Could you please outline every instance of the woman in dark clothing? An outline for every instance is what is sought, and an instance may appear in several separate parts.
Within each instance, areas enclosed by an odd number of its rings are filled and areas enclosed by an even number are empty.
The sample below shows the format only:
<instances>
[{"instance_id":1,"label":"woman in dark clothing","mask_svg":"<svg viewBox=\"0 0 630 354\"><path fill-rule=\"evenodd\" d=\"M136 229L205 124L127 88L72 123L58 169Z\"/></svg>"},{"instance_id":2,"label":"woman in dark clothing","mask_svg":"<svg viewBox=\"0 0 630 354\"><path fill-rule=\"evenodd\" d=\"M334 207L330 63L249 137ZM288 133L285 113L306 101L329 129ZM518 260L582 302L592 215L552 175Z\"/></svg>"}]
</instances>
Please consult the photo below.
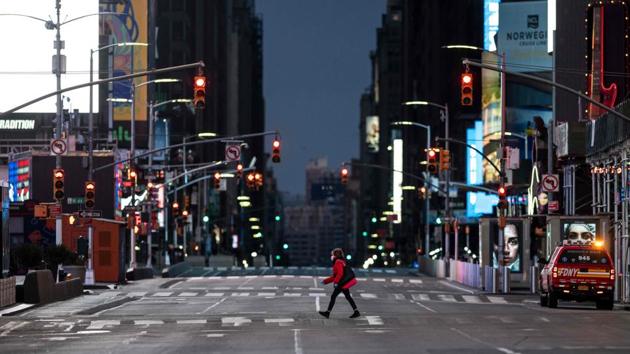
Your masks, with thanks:
<instances>
[{"instance_id":1,"label":"woman in dark clothing","mask_svg":"<svg viewBox=\"0 0 630 354\"><path fill-rule=\"evenodd\" d=\"M352 276L351 279L347 279L347 274L344 278L344 270L346 267L346 263L344 259L343 249L337 248L331 252L331 259L333 263L333 275L327 278L322 281L323 284L334 283L334 288L327 311L318 311L322 316L329 318L331 312L334 306L336 298L340 293L343 293L345 297L350 304L354 311L350 318L355 318L360 316L360 314L355 303L350 294L350 288L358 283L357 282L356 278Z\"/></svg>"}]
</instances>

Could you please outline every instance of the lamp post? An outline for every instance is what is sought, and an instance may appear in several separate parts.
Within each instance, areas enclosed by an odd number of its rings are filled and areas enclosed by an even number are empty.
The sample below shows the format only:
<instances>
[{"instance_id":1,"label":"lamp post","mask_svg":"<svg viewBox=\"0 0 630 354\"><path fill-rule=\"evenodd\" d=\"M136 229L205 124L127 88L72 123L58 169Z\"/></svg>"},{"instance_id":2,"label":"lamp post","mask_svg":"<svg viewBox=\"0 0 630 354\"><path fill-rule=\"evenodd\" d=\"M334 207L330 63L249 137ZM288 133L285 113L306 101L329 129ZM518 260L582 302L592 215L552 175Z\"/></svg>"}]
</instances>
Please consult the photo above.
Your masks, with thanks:
<instances>
[{"instance_id":1,"label":"lamp post","mask_svg":"<svg viewBox=\"0 0 630 354\"><path fill-rule=\"evenodd\" d=\"M402 103L406 106L431 106L440 109L441 114L441 118L445 123L445 136L447 140L449 137L449 119L448 104L442 105L427 101L415 100L413 101L409 101ZM450 169L445 171L445 187L446 191L445 196L445 217L448 224L450 221L450 198L449 194L450 184ZM444 258L448 261L450 255L449 250L450 243L449 239L450 233L450 228L446 227L445 230ZM449 141L446 140L444 149L449 150ZM430 148L430 140L428 144Z\"/></svg>"},{"instance_id":2,"label":"lamp post","mask_svg":"<svg viewBox=\"0 0 630 354\"><path fill-rule=\"evenodd\" d=\"M424 218L425 224L424 226L425 230L424 251L424 255L426 259L430 256L428 254L430 246L430 225L429 221L430 201L429 185L426 180L424 183L427 192L425 195L425 213ZM391 123L391 125L400 126L412 126L426 129L427 133L426 144L426 150L430 149L431 145L431 126L415 122L405 121L397 121Z\"/></svg>"}]
</instances>

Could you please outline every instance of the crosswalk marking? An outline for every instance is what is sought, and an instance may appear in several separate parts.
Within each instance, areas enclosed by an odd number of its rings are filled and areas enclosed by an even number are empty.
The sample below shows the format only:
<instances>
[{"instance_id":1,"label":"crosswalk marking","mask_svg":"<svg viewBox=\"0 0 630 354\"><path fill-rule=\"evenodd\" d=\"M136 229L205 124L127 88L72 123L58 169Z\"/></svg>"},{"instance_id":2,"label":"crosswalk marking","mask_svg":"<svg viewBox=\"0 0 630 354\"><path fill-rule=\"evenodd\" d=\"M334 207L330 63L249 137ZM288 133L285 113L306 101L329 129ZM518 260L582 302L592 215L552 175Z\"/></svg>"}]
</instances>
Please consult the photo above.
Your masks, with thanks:
<instances>
[{"instance_id":1,"label":"crosswalk marking","mask_svg":"<svg viewBox=\"0 0 630 354\"><path fill-rule=\"evenodd\" d=\"M488 300L492 303L499 304L506 304L507 302L503 297L489 296L487 296Z\"/></svg>"},{"instance_id":2,"label":"crosswalk marking","mask_svg":"<svg viewBox=\"0 0 630 354\"><path fill-rule=\"evenodd\" d=\"M456 299L451 295L447 295L441 294L437 297L444 301L449 302L456 302Z\"/></svg>"},{"instance_id":3,"label":"crosswalk marking","mask_svg":"<svg viewBox=\"0 0 630 354\"><path fill-rule=\"evenodd\" d=\"M134 320L134 324L137 325L142 325L146 326L155 325L162 325L165 323L161 320Z\"/></svg>"},{"instance_id":4,"label":"crosswalk marking","mask_svg":"<svg viewBox=\"0 0 630 354\"><path fill-rule=\"evenodd\" d=\"M427 294L412 294L412 299L419 301L429 301L430 299L429 295Z\"/></svg>"},{"instance_id":5,"label":"crosswalk marking","mask_svg":"<svg viewBox=\"0 0 630 354\"><path fill-rule=\"evenodd\" d=\"M225 334L223 333L210 333L205 335L207 336L205 337L212 338L219 338L224 337Z\"/></svg>"},{"instance_id":6,"label":"crosswalk marking","mask_svg":"<svg viewBox=\"0 0 630 354\"><path fill-rule=\"evenodd\" d=\"M402 294L396 293L398 294L394 294L395 299L398 300L404 300L405 298L403 294Z\"/></svg>"},{"instance_id":7,"label":"crosswalk marking","mask_svg":"<svg viewBox=\"0 0 630 354\"><path fill-rule=\"evenodd\" d=\"M381 316L365 316L365 317L367 320L369 325L383 325L383 320L379 317Z\"/></svg>"},{"instance_id":8,"label":"crosswalk marking","mask_svg":"<svg viewBox=\"0 0 630 354\"><path fill-rule=\"evenodd\" d=\"M260 292L259 291L258 296L264 296L266 297L275 296L276 294L272 292Z\"/></svg>"},{"instance_id":9,"label":"crosswalk marking","mask_svg":"<svg viewBox=\"0 0 630 354\"><path fill-rule=\"evenodd\" d=\"M221 319L222 325L226 325L233 324L234 327L240 326L244 324L248 324L252 322L250 319L243 317L224 317Z\"/></svg>"},{"instance_id":10,"label":"crosswalk marking","mask_svg":"<svg viewBox=\"0 0 630 354\"><path fill-rule=\"evenodd\" d=\"M239 287L236 289L241 290L252 290L255 288L251 287Z\"/></svg>"},{"instance_id":11,"label":"crosswalk marking","mask_svg":"<svg viewBox=\"0 0 630 354\"><path fill-rule=\"evenodd\" d=\"M410 278L409 283L414 284L422 284L423 282L422 280L418 279L411 279Z\"/></svg>"},{"instance_id":12,"label":"crosswalk marking","mask_svg":"<svg viewBox=\"0 0 630 354\"><path fill-rule=\"evenodd\" d=\"M374 294L368 293L360 293L361 297L371 299L376 298L378 297Z\"/></svg>"},{"instance_id":13,"label":"crosswalk marking","mask_svg":"<svg viewBox=\"0 0 630 354\"><path fill-rule=\"evenodd\" d=\"M284 293L283 296L288 297L297 297L301 296L301 293Z\"/></svg>"},{"instance_id":14,"label":"crosswalk marking","mask_svg":"<svg viewBox=\"0 0 630 354\"><path fill-rule=\"evenodd\" d=\"M394 270L385 270L386 273L391 274L396 274L396 271Z\"/></svg>"},{"instance_id":15,"label":"crosswalk marking","mask_svg":"<svg viewBox=\"0 0 630 354\"><path fill-rule=\"evenodd\" d=\"M128 296L131 297L142 297L146 295L148 293L145 291L139 291L137 292L132 292L128 293Z\"/></svg>"},{"instance_id":16,"label":"crosswalk marking","mask_svg":"<svg viewBox=\"0 0 630 354\"><path fill-rule=\"evenodd\" d=\"M173 292L158 292L153 294L154 297L167 297L173 294Z\"/></svg>"},{"instance_id":17,"label":"crosswalk marking","mask_svg":"<svg viewBox=\"0 0 630 354\"><path fill-rule=\"evenodd\" d=\"M465 302L472 303L481 303L481 299L477 296L466 295L462 295L462 299L463 298Z\"/></svg>"},{"instance_id":18,"label":"crosswalk marking","mask_svg":"<svg viewBox=\"0 0 630 354\"><path fill-rule=\"evenodd\" d=\"M317 297L326 296L326 294L322 292L318 292L320 293L309 293L309 296L312 297Z\"/></svg>"},{"instance_id":19,"label":"crosswalk marking","mask_svg":"<svg viewBox=\"0 0 630 354\"><path fill-rule=\"evenodd\" d=\"M179 294L179 296L184 297L193 297L198 295L198 293L196 292L183 292Z\"/></svg>"},{"instance_id":20,"label":"crosswalk marking","mask_svg":"<svg viewBox=\"0 0 630 354\"><path fill-rule=\"evenodd\" d=\"M401 279L392 279L391 281L394 283L401 283L404 281Z\"/></svg>"},{"instance_id":21,"label":"crosswalk marking","mask_svg":"<svg viewBox=\"0 0 630 354\"><path fill-rule=\"evenodd\" d=\"M372 278L373 281L378 282L385 282L385 279L383 278Z\"/></svg>"},{"instance_id":22,"label":"crosswalk marking","mask_svg":"<svg viewBox=\"0 0 630 354\"><path fill-rule=\"evenodd\" d=\"M239 279L242 277L238 276L227 276L226 279Z\"/></svg>"},{"instance_id":23,"label":"crosswalk marking","mask_svg":"<svg viewBox=\"0 0 630 354\"><path fill-rule=\"evenodd\" d=\"M223 293L211 292L207 293L206 292L205 296L210 297L221 297L225 294Z\"/></svg>"},{"instance_id":24,"label":"crosswalk marking","mask_svg":"<svg viewBox=\"0 0 630 354\"><path fill-rule=\"evenodd\" d=\"M273 319L265 319L264 322L267 323L290 323L294 322L294 319L290 318L277 318Z\"/></svg>"},{"instance_id":25,"label":"crosswalk marking","mask_svg":"<svg viewBox=\"0 0 630 354\"><path fill-rule=\"evenodd\" d=\"M282 275L281 278L295 278L295 275Z\"/></svg>"},{"instance_id":26,"label":"crosswalk marking","mask_svg":"<svg viewBox=\"0 0 630 354\"><path fill-rule=\"evenodd\" d=\"M233 295L231 296L238 297L244 297L249 296L250 293L248 292L236 292L231 294Z\"/></svg>"},{"instance_id":27,"label":"crosswalk marking","mask_svg":"<svg viewBox=\"0 0 630 354\"><path fill-rule=\"evenodd\" d=\"M274 275L263 275L263 278L275 278L278 276Z\"/></svg>"},{"instance_id":28,"label":"crosswalk marking","mask_svg":"<svg viewBox=\"0 0 630 354\"><path fill-rule=\"evenodd\" d=\"M214 287L211 289L216 290L229 290L232 288L228 287Z\"/></svg>"},{"instance_id":29,"label":"crosswalk marking","mask_svg":"<svg viewBox=\"0 0 630 354\"><path fill-rule=\"evenodd\" d=\"M90 322L90 325L85 329L90 330L102 329L107 327L120 325L120 320L95 320Z\"/></svg>"},{"instance_id":30,"label":"crosswalk marking","mask_svg":"<svg viewBox=\"0 0 630 354\"><path fill-rule=\"evenodd\" d=\"M203 319L196 319L192 320L177 320L176 323L179 324L206 324L207 322L207 320Z\"/></svg>"},{"instance_id":31,"label":"crosswalk marking","mask_svg":"<svg viewBox=\"0 0 630 354\"><path fill-rule=\"evenodd\" d=\"M276 290L279 288L276 286L265 286L260 289L264 290Z\"/></svg>"}]
</instances>

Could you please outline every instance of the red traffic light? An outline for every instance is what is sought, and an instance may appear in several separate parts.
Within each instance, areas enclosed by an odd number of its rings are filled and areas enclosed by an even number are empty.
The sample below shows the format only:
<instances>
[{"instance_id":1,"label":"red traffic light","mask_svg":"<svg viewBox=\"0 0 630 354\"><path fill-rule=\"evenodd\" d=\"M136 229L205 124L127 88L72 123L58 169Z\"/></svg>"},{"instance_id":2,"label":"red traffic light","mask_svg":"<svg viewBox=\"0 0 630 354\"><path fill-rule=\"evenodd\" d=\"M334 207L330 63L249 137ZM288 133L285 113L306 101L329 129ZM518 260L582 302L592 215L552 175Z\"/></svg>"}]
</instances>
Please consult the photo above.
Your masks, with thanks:
<instances>
[{"instance_id":1,"label":"red traffic light","mask_svg":"<svg viewBox=\"0 0 630 354\"><path fill-rule=\"evenodd\" d=\"M342 168L341 171L341 175L344 176L348 176L349 172L347 168Z\"/></svg>"},{"instance_id":2,"label":"red traffic light","mask_svg":"<svg viewBox=\"0 0 630 354\"><path fill-rule=\"evenodd\" d=\"M280 146L281 144L277 137L273 140L272 147L272 162L275 163L279 163L281 159L280 154Z\"/></svg>"},{"instance_id":3,"label":"red traffic light","mask_svg":"<svg viewBox=\"0 0 630 354\"><path fill-rule=\"evenodd\" d=\"M272 148L279 148L280 146L280 141L276 139L273 142L272 146L274 147Z\"/></svg>"},{"instance_id":4,"label":"red traffic light","mask_svg":"<svg viewBox=\"0 0 630 354\"><path fill-rule=\"evenodd\" d=\"M472 82L472 74L468 73L463 73L461 79L463 84L468 84Z\"/></svg>"},{"instance_id":5,"label":"red traffic light","mask_svg":"<svg viewBox=\"0 0 630 354\"><path fill-rule=\"evenodd\" d=\"M195 87L200 88L205 88L206 84L206 78L203 76L196 76L194 79L194 83Z\"/></svg>"},{"instance_id":6,"label":"red traffic light","mask_svg":"<svg viewBox=\"0 0 630 354\"><path fill-rule=\"evenodd\" d=\"M472 73L466 72L461 75L461 106L473 106L473 77Z\"/></svg>"},{"instance_id":7,"label":"red traffic light","mask_svg":"<svg viewBox=\"0 0 630 354\"><path fill-rule=\"evenodd\" d=\"M174 209L178 209L179 208L179 204L176 202L175 201L172 205L173 210Z\"/></svg>"},{"instance_id":8,"label":"red traffic light","mask_svg":"<svg viewBox=\"0 0 630 354\"><path fill-rule=\"evenodd\" d=\"M193 82L193 103L196 108L203 109L205 108L206 88L206 77L199 75L194 77Z\"/></svg>"},{"instance_id":9,"label":"red traffic light","mask_svg":"<svg viewBox=\"0 0 630 354\"><path fill-rule=\"evenodd\" d=\"M436 153L434 149L433 151L432 149L428 151L428 154L429 158L434 158L436 157Z\"/></svg>"},{"instance_id":10,"label":"red traffic light","mask_svg":"<svg viewBox=\"0 0 630 354\"><path fill-rule=\"evenodd\" d=\"M56 169L54 173L54 177L58 179L63 178L64 178L64 171L60 169Z\"/></svg>"},{"instance_id":11,"label":"red traffic light","mask_svg":"<svg viewBox=\"0 0 630 354\"><path fill-rule=\"evenodd\" d=\"M504 186L500 186L498 190L498 193L500 197L505 197L506 195L506 188Z\"/></svg>"}]
</instances>

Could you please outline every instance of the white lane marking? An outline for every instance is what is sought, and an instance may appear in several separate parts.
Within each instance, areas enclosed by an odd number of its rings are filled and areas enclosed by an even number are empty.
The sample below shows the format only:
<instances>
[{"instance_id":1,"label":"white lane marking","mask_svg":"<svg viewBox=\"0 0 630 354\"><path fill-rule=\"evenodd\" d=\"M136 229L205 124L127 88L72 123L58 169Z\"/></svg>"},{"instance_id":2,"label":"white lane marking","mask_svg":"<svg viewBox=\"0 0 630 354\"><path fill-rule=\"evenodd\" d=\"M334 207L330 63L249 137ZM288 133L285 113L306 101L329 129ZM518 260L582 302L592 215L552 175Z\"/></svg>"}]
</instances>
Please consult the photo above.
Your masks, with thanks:
<instances>
[{"instance_id":1,"label":"white lane marking","mask_svg":"<svg viewBox=\"0 0 630 354\"><path fill-rule=\"evenodd\" d=\"M276 318L272 319L264 319L264 322L267 323L289 323L294 322L294 319L290 318Z\"/></svg>"},{"instance_id":2,"label":"white lane marking","mask_svg":"<svg viewBox=\"0 0 630 354\"><path fill-rule=\"evenodd\" d=\"M313 290L311 289L316 288L318 287L317 282L317 277L314 277L312 278L314 287L309 289Z\"/></svg>"},{"instance_id":3,"label":"white lane marking","mask_svg":"<svg viewBox=\"0 0 630 354\"><path fill-rule=\"evenodd\" d=\"M295 278L295 275L282 275L281 278Z\"/></svg>"},{"instance_id":4,"label":"white lane marking","mask_svg":"<svg viewBox=\"0 0 630 354\"><path fill-rule=\"evenodd\" d=\"M230 280L235 279L239 279L242 277L238 276L227 276L226 279L232 279Z\"/></svg>"},{"instance_id":5,"label":"white lane marking","mask_svg":"<svg viewBox=\"0 0 630 354\"><path fill-rule=\"evenodd\" d=\"M179 324L206 324L207 322L207 320L203 319L196 319L192 320L177 320L176 323Z\"/></svg>"},{"instance_id":6,"label":"white lane marking","mask_svg":"<svg viewBox=\"0 0 630 354\"><path fill-rule=\"evenodd\" d=\"M264 297L271 296L275 296L276 294L272 292L258 292L257 296L266 296Z\"/></svg>"},{"instance_id":7,"label":"white lane marking","mask_svg":"<svg viewBox=\"0 0 630 354\"><path fill-rule=\"evenodd\" d=\"M276 286L266 286L261 288L263 290L276 290L279 288Z\"/></svg>"},{"instance_id":8,"label":"white lane marking","mask_svg":"<svg viewBox=\"0 0 630 354\"><path fill-rule=\"evenodd\" d=\"M362 293L360 294L362 298L366 298L371 299L377 298L378 297L374 294L368 293Z\"/></svg>"},{"instance_id":9,"label":"white lane marking","mask_svg":"<svg viewBox=\"0 0 630 354\"><path fill-rule=\"evenodd\" d=\"M320 297L318 297L320 296L316 297L315 304L316 302L316 311L318 311L319 313L320 309Z\"/></svg>"},{"instance_id":10,"label":"white lane marking","mask_svg":"<svg viewBox=\"0 0 630 354\"><path fill-rule=\"evenodd\" d=\"M385 279L383 278L372 278L373 281L378 282L385 282Z\"/></svg>"},{"instance_id":11,"label":"white lane marking","mask_svg":"<svg viewBox=\"0 0 630 354\"><path fill-rule=\"evenodd\" d=\"M229 290L232 288L230 287L214 287L211 289L216 290Z\"/></svg>"},{"instance_id":12,"label":"white lane marking","mask_svg":"<svg viewBox=\"0 0 630 354\"><path fill-rule=\"evenodd\" d=\"M140 326L160 325L164 325L164 321L160 320L134 320L134 324Z\"/></svg>"},{"instance_id":13,"label":"white lane marking","mask_svg":"<svg viewBox=\"0 0 630 354\"><path fill-rule=\"evenodd\" d=\"M259 277L256 275L248 275L244 277L247 279L253 279Z\"/></svg>"},{"instance_id":14,"label":"white lane marking","mask_svg":"<svg viewBox=\"0 0 630 354\"><path fill-rule=\"evenodd\" d=\"M383 320L379 317L381 316L365 316L365 317L367 320L369 325L383 325Z\"/></svg>"},{"instance_id":15,"label":"white lane marking","mask_svg":"<svg viewBox=\"0 0 630 354\"><path fill-rule=\"evenodd\" d=\"M50 338L45 338L46 340L51 341L64 341L72 337L48 337Z\"/></svg>"},{"instance_id":16,"label":"white lane marking","mask_svg":"<svg viewBox=\"0 0 630 354\"><path fill-rule=\"evenodd\" d=\"M481 299L477 296L467 295L462 295L462 299L463 298L465 302L472 303L481 303Z\"/></svg>"},{"instance_id":17,"label":"white lane marking","mask_svg":"<svg viewBox=\"0 0 630 354\"><path fill-rule=\"evenodd\" d=\"M420 301L430 301L430 298L428 294L411 294L412 299Z\"/></svg>"},{"instance_id":18,"label":"white lane marking","mask_svg":"<svg viewBox=\"0 0 630 354\"><path fill-rule=\"evenodd\" d=\"M423 282L422 280L418 279L411 279L410 278L409 283L414 284L422 284Z\"/></svg>"},{"instance_id":19,"label":"white lane marking","mask_svg":"<svg viewBox=\"0 0 630 354\"><path fill-rule=\"evenodd\" d=\"M394 283L401 283L404 281L401 279L391 279L391 282Z\"/></svg>"},{"instance_id":20,"label":"white lane marking","mask_svg":"<svg viewBox=\"0 0 630 354\"><path fill-rule=\"evenodd\" d=\"M309 296L312 297L317 297L326 296L326 294L322 292L320 293L309 293Z\"/></svg>"},{"instance_id":21,"label":"white lane marking","mask_svg":"<svg viewBox=\"0 0 630 354\"><path fill-rule=\"evenodd\" d=\"M451 295L447 295L441 294L437 296L443 301L450 302L456 302L456 299Z\"/></svg>"},{"instance_id":22,"label":"white lane marking","mask_svg":"<svg viewBox=\"0 0 630 354\"><path fill-rule=\"evenodd\" d=\"M439 281L440 283L444 285L461 291L466 292L470 294L474 294L474 291L452 284L450 282L442 280L443 281Z\"/></svg>"},{"instance_id":23,"label":"white lane marking","mask_svg":"<svg viewBox=\"0 0 630 354\"><path fill-rule=\"evenodd\" d=\"M173 294L173 292L158 292L151 295L154 297L167 297Z\"/></svg>"},{"instance_id":24,"label":"white lane marking","mask_svg":"<svg viewBox=\"0 0 630 354\"><path fill-rule=\"evenodd\" d=\"M278 276L276 275L264 275L263 278L275 278Z\"/></svg>"},{"instance_id":25,"label":"white lane marking","mask_svg":"<svg viewBox=\"0 0 630 354\"><path fill-rule=\"evenodd\" d=\"M112 331L108 330L81 330L83 331L78 331L75 333L80 334L102 334L109 333Z\"/></svg>"},{"instance_id":26,"label":"white lane marking","mask_svg":"<svg viewBox=\"0 0 630 354\"><path fill-rule=\"evenodd\" d=\"M311 279L312 277L313 276L303 275L298 278L305 279Z\"/></svg>"},{"instance_id":27,"label":"white lane marking","mask_svg":"<svg viewBox=\"0 0 630 354\"><path fill-rule=\"evenodd\" d=\"M244 324L248 324L252 322L250 319L243 317L222 317L221 321L223 325L227 325L232 324L236 327Z\"/></svg>"},{"instance_id":28,"label":"white lane marking","mask_svg":"<svg viewBox=\"0 0 630 354\"><path fill-rule=\"evenodd\" d=\"M294 348L295 354L303 354L302 345L301 347L300 329L294 329Z\"/></svg>"},{"instance_id":29,"label":"white lane marking","mask_svg":"<svg viewBox=\"0 0 630 354\"><path fill-rule=\"evenodd\" d=\"M518 352L516 352L506 348L501 347L497 347L496 349L506 354L521 354Z\"/></svg>"},{"instance_id":30,"label":"white lane marking","mask_svg":"<svg viewBox=\"0 0 630 354\"><path fill-rule=\"evenodd\" d=\"M206 293L205 296L208 297L221 297L225 294L224 293L220 293L210 292L211 293Z\"/></svg>"},{"instance_id":31,"label":"white lane marking","mask_svg":"<svg viewBox=\"0 0 630 354\"><path fill-rule=\"evenodd\" d=\"M120 320L94 320L96 321L91 321L89 326L85 329L90 330L98 330L103 329L106 327L108 327L120 325Z\"/></svg>"},{"instance_id":32,"label":"white lane marking","mask_svg":"<svg viewBox=\"0 0 630 354\"><path fill-rule=\"evenodd\" d=\"M488 300L492 303L499 304L507 304L507 301L502 297L491 296L487 296Z\"/></svg>"},{"instance_id":33,"label":"white lane marking","mask_svg":"<svg viewBox=\"0 0 630 354\"><path fill-rule=\"evenodd\" d=\"M493 348L506 354L520 354L520 353L501 347L497 347L493 345L483 341L456 328L451 328L449 329L453 331L470 340L488 347Z\"/></svg>"},{"instance_id":34,"label":"white lane marking","mask_svg":"<svg viewBox=\"0 0 630 354\"><path fill-rule=\"evenodd\" d=\"M19 321L10 321L0 328L0 330L4 330L0 333L0 337L8 336L10 332L26 325L30 322L28 321L21 322Z\"/></svg>"},{"instance_id":35,"label":"white lane marking","mask_svg":"<svg viewBox=\"0 0 630 354\"><path fill-rule=\"evenodd\" d=\"M127 294L130 297L143 297L148 293L145 291L139 291L137 292L131 292Z\"/></svg>"},{"instance_id":36,"label":"white lane marking","mask_svg":"<svg viewBox=\"0 0 630 354\"><path fill-rule=\"evenodd\" d=\"M236 297L244 297L249 296L250 293L248 292L242 292L238 293L239 292L235 293L232 293L231 296Z\"/></svg>"},{"instance_id":37,"label":"white lane marking","mask_svg":"<svg viewBox=\"0 0 630 354\"><path fill-rule=\"evenodd\" d=\"M211 338L219 338L224 337L225 334L223 333L209 333L211 334L206 334L206 337Z\"/></svg>"},{"instance_id":38,"label":"white lane marking","mask_svg":"<svg viewBox=\"0 0 630 354\"><path fill-rule=\"evenodd\" d=\"M238 287L237 290L252 290L255 288L251 287Z\"/></svg>"},{"instance_id":39,"label":"white lane marking","mask_svg":"<svg viewBox=\"0 0 630 354\"><path fill-rule=\"evenodd\" d=\"M205 278L202 276L196 276L194 277L189 277L186 279L191 280L201 280Z\"/></svg>"},{"instance_id":40,"label":"white lane marking","mask_svg":"<svg viewBox=\"0 0 630 354\"><path fill-rule=\"evenodd\" d=\"M403 294L402 294L396 293L398 294L394 294L395 299L398 300L404 300L405 298Z\"/></svg>"},{"instance_id":41,"label":"white lane marking","mask_svg":"<svg viewBox=\"0 0 630 354\"><path fill-rule=\"evenodd\" d=\"M284 293L283 296L288 297L299 297L303 294L299 293Z\"/></svg>"},{"instance_id":42,"label":"white lane marking","mask_svg":"<svg viewBox=\"0 0 630 354\"><path fill-rule=\"evenodd\" d=\"M193 297L198 295L198 293L196 292L183 292L178 295L178 296L185 297Z\"/></svg>"},{"instance_id":43,"label":"white lane marking","mask_svg":"<svg viewBox=\"0 0 630 354\"><path fill-rule=\"evenodd\" d=\"M542 317L538 317L541 321L546 322L550 322L550 320L548 318L544 317L540 316Z\"/></svg>"},{"instance_id":44,"label":"white lane marking","mask_svg":"<svg viewBox=\"0 0 630 354\"><path fill-rule=\"evenodd\" d=\"M357 279L356 277L357 281L367 281L367 278L363 277L357 277Z\"/></svg>"},{"instance_id":45,"label":"white lane marking","mask_svg":"<svg viewBox=\"0 0 630 354\"><path fill-rule=\"evenodd\" d=\"M196 314L204 314L208 312L210 310L222 303L228 298L226 297L223 298L214 304L208 307L203 311Z\"/></svg>"},{"instance_id":46,"label":"white lane marking","mask_svg":"<svg viewBox=\"0 0 630 354\"><path fill-rule=\"evenodd\" d=\"M419 302L414 301L410 301L413 303L431 312L436 313L437 313L437 311Z\"/></svg>"}]
</instances>

